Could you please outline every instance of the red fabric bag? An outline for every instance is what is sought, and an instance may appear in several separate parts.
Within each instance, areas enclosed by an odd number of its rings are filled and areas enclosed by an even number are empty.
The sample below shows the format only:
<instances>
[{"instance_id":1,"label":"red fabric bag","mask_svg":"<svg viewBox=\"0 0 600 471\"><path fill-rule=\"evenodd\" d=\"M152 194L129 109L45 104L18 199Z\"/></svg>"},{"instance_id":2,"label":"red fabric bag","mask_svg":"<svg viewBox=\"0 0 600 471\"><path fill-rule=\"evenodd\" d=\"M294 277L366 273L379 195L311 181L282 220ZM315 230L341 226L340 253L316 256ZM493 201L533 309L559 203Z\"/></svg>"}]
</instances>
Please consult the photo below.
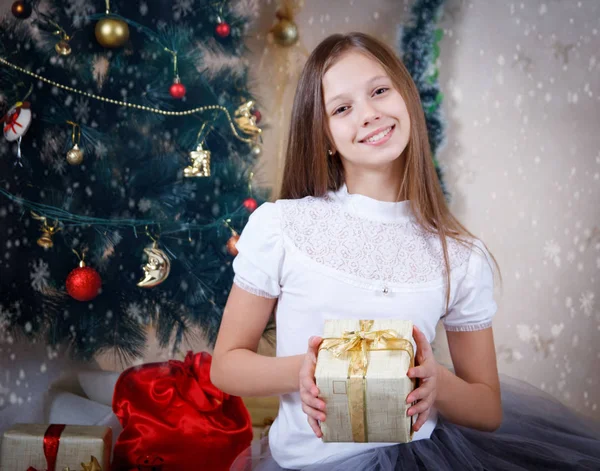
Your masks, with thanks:
<instances>
[{"instance_id":1,"label":"red fabric bag","mask_svg":"<svg viewBox=\"0 0 600 471\"><path fill-rule=\"evenodd\" d=\"M113 471L147 470L166 471L228 470L237 455L250 446L253 436L250 414L241 398L224 393L210 383L210 369L212 357L207 351L196 354L190 351L184 361L172 360L162 363L152 363L130 368L121 374L116 384L113 399L113 410L123 427L114 448Z\"/></svg>"}]
</instances>

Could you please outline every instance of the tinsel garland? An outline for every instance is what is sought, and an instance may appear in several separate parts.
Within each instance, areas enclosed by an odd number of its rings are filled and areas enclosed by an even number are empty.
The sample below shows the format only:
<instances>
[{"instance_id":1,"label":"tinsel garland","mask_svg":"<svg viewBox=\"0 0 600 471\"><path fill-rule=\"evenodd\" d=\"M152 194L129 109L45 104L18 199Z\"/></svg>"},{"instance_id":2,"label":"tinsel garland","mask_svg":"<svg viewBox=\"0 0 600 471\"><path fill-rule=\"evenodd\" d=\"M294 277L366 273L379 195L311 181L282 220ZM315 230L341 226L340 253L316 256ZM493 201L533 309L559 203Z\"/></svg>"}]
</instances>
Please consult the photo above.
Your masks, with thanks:
<instances>
[{"instance_id":1,"label":"tinsel garland","mask_svg":"<svg viewBox=\"0 0 600 471\"><path fill-rule=\"evenodd\" d=\"M443 179L443 173L437 158L437 153L445 141L445 130L446 124L442 115L441 104L443 100L443 95L440 89L438 77L439 72L437 62L440 52L439 43L443 36L443 31L436 26L442 12L444 0L417 0L412 7L408 26L401 25L398 29L399 50L404 63L411 75L419 91L425 115L432 156L437 174L446 198L449 202L450 197Z\"/></svg>"}]
</instances>

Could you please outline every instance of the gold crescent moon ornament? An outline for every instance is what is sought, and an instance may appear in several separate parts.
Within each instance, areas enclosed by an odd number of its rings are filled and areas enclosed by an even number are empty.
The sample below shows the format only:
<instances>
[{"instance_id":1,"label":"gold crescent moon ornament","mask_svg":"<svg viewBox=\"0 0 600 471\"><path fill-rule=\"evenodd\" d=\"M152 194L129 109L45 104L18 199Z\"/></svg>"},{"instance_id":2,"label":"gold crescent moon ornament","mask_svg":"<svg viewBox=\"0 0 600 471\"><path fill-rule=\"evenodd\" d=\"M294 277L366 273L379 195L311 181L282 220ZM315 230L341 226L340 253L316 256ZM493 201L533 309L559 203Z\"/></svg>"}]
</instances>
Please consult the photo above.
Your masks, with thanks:
<instances>
[{"instance_id":1,"label":"gold crescent moon ornament","mask_svg":"<svg viewBox=\"0 0 600 471\"><path fill-rule=\"evenodd\" d=\"M137 284L138 287L151 288L161 284L168 276L170 272L170 261L166 253L162 250L158 248L156 242L152 245L144 249L145 254L148 256L148 260L143 267L144 272L144 276Z\"/></svg>"}]
</instances>

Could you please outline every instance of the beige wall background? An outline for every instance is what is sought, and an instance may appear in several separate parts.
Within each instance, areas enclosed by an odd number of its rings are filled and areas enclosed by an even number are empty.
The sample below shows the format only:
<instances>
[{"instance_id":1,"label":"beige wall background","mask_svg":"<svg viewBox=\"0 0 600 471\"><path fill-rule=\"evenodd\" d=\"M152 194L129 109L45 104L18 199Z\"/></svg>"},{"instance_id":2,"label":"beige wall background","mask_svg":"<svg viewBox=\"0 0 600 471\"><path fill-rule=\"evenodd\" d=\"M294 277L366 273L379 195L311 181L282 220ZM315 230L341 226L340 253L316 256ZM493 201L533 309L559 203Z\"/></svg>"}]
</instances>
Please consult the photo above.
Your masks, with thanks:
<instances>
[{"instance_id":1,"label":"beige wall background","mask_svg":"<svg viewBox=\"0 0 600 471\"><path fill-rule=\"evenodd\" d=\"M453 196L451 208L457 217L487 244L499 261L505 281L496 294L499 310L493 324L500 372L528 381L583 413L600 419L600 311L598 307L600 267L600 105L600 3L595 1L530 0L526 2L448 0L440 24L446 34L441 42L440 79L445 98L443 106L447 121L447 144L438 156L446 171L446 183ZM248 42L253 80L263 118L264 144L254 184L277 188L282 166L282 158L296 78L307 56L320 40L333 32L364 31L395 46L398 23L406 22L413 0L305 0L296 17L301 41L292 49L282 49L270 43L266 34L273 22L278 1L263 1ZM15 389L34 388L33 381L46 384L68 367L54 358L60 355L40 345L26 355L14 344L10 362L21 371L5 372L0 388L0 408L31 402L31 394L11 392ZM137 363L166 360L172 354L150 342L146 357ZM434 347L440 361L449 362L445 335L440 325ZM98 357L98 363L103 369L122 370L112 356ZM181 349L210 350L201 339ZM273 351L263 342L261 352L268 354ZM10 4L11 0L0 0L0 5Z\"/></svg>"}]
</instances>

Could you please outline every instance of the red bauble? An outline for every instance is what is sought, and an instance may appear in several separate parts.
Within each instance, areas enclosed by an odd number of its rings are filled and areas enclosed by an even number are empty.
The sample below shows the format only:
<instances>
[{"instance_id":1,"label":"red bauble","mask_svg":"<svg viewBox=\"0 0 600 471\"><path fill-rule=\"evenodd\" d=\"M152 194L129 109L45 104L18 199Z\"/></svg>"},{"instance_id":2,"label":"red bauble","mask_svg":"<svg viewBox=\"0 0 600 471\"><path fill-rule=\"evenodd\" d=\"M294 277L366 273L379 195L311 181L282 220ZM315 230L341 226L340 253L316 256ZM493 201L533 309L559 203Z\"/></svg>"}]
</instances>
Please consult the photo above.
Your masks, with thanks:
<instances>
[{"instance_id":1,"label":"red bauble","mask_svg":"<svg viewBox=\"0 0 600 471\"><path fill-rule=\"evenodd\" d=\"M258 207L258 205L257 201L253 198L247 198L243 203L244 207L251 213Z\"/></svg>"},{"instance_id":2,"label":"red bauble","mask_svg":"<svg viewBox=\"0 0 600 471\"><path fill-rule=\"evenodd\" d=\"M259 110L255 109L252 112L252 114L255 118L257 124L260 123L262 115L261 114Z\"/></svg>"},{"instance_id":3,"label":"red bauble","mask_svg":"<svg viewBox=\"0 0 600 471\"><path fill-rule=\"evenodd\" d=\"M225 38L229 36L231 29L229 24L225 22L221 22L216 26L215 30L216 34L222 38Z\"/></svg>"},{"instance_id":4,"label":"red bauble","mask_svg":"<svg viewBox=\"0 0 600 471\"><path fill-rule=\"evenodd\" d=\"M176 99L181 99L184 97L186 93L186 89L184 85L177 79L176 79L174 83L171 86L169 92L172 97Z\"/></svg>"},{"instance_id":5,"label":"red bauble","mask_svg":"<svg viewBox=\"0 0 600 471\"><path fill-rule=\"evenodd\" d=\"M97 271L90 267L85 266L79 267L71 271L66 280L66 288L69 295L79 301L89 301L93 299L98 295L102 283L101 278Z\"/></svg>"}]
</instances>

